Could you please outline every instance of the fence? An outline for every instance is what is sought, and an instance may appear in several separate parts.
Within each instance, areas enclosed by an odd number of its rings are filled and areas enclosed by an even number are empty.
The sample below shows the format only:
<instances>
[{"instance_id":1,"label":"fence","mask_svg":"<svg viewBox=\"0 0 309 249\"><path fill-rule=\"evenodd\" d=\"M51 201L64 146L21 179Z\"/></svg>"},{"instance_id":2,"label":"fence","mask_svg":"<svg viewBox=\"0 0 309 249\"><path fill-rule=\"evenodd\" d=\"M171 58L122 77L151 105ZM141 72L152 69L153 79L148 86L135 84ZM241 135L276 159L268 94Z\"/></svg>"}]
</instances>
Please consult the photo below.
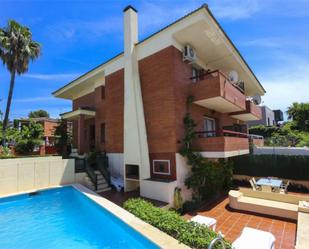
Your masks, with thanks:
<instances>
[{"instance_id":1,"label":"fence","mask_svg":"<svg viewBox=\"0 0 309 249\"><path fill-rule=\"evenodd\" d=\"M286 179L299 180L309 180L309 156L279 155L245 155L236 157L230 159L233 161L234 167L234 175L245 175L252 176L265 177L272 176Z\"/></svg>"}]
</instances>

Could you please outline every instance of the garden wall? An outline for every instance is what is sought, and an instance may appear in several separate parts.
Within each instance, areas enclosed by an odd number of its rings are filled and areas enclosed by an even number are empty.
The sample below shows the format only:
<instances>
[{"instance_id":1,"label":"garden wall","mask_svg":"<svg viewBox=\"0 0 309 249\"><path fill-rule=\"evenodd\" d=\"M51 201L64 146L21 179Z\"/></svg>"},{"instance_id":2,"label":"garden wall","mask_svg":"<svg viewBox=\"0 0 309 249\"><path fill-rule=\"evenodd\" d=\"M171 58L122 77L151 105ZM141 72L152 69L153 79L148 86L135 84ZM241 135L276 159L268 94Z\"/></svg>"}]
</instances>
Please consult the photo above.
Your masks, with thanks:
<instances>
[{"instance_id":1,"label":"garden wall","mask_svg":"<svg viewBox=\"0 0 309 249\"><path fill-rule=\"evenodd\" d=\"M74 159L62 159L62 157L54 156L52 157L34 157L24 158L4 159L0 159L0 195L5 195L18 192L22 192L37 189L45 188L54 186L74 183L81 181L75 173Z\"/></svg>"}]
</instances>

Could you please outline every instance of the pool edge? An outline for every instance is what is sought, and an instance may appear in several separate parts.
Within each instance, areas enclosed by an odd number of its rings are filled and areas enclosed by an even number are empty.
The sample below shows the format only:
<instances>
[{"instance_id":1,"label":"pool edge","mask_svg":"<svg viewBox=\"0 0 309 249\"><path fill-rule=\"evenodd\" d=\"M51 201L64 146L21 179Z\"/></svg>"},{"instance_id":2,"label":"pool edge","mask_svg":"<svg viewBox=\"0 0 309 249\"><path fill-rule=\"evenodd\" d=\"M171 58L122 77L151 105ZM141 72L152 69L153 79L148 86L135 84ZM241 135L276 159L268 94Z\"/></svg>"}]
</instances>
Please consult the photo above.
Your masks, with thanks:
<instances>
[{"instance_id":1,"label":"pool edge","mask_svg":"<svg viewBox=\"0 0 309 249\"><path fill-rule=\"evenodd\" d=\"M124 222L126 224L132 228L152 242L158 246L162 248L188 249L191 248L179 242L179 241L170 236L156 228L138 218L132 214L121 207L101 196L91 190L80 184L69 184L77 190L82 193L95 202Z\"/></svg>"}]
</instances>

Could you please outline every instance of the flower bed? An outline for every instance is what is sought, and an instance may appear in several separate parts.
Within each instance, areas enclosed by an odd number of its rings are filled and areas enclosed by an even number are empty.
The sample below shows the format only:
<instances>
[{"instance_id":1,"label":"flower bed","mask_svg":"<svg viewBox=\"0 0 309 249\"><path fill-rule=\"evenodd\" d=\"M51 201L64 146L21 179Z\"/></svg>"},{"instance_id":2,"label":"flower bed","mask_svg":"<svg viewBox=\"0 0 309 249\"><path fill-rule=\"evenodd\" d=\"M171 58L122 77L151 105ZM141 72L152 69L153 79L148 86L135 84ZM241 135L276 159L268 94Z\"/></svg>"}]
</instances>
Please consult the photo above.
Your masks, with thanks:
<instances>
[{"instance_id":1,"label":"flower bed","mask_svg":"<svg viewBox=\"0 0 309 249\"><path fill-rule=\"evenodd\" d=\"M205 249L210 243L213 239L217 237L217 233L213 231L207 227L196 223L187 221L176 212L163 209L154 206L149 202L139 198L134 199L130 199L124 203L124 208L139 218L157 228L173 237L182 243L187 245L192 248L201 249ZM225 241L226 249L230 249L231 245L229 242ZM220 242L213 248L220 248Z\"/></svg>"}]
</instances>

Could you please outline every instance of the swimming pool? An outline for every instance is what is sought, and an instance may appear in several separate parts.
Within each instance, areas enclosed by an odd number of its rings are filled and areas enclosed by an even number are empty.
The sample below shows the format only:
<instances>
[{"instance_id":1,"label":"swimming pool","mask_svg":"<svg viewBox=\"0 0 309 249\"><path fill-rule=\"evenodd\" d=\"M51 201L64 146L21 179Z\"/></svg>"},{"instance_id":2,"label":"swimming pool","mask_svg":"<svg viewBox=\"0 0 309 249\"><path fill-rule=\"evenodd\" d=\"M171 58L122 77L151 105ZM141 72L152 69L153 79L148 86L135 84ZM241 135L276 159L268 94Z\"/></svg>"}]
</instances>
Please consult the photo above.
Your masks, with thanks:
<instances>
[{"instance_id":1,"label":"swimming pool","mask_svg":"<svg viewBox=\"0 0 309 249\"><path fill-rule=\"evenodd\" d=\"M145 248L154 249L159 247L140 234L108 211L71 186L46 190L30 194L24 194L0 199L0 248L11 249L81 249L121 249L126 248L131 249L143 249Z\"/></svg>"}]
</instances>

